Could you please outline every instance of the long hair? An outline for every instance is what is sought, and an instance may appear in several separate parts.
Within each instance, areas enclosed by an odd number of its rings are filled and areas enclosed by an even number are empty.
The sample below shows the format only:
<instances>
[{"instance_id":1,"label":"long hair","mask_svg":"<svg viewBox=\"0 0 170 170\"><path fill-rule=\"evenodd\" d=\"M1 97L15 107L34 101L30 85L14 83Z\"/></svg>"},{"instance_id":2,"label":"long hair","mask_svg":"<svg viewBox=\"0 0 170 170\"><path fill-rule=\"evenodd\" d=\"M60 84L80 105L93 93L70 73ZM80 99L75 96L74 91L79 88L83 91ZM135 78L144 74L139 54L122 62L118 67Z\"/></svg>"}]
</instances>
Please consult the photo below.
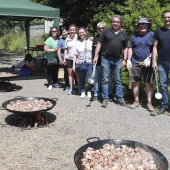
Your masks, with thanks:
<instances>
[{"instance_id":1,"label":"long hair","mask_svg":"<svg viewBox=\"0 0 170 170\"><path fill-rule=\"evenodd\" d=\"M86 40L89 38L88 31L85 27L80 27L79 26L78 31L81 29L83 29L86 33ZM78 35L78 40L80 40L79 33Z\"/></svg>"},{"instance_id":2,"label":"long hair","mask_svg":"<svg viewBox=\"0 0 170 170\"><path fill-rule=\"evenodd\" d=\"M53 25L50 29L49 36L52 36L52 29L56 29L57 31L57 39L59 39L60 35L59 36L59 31L58 27L54 26Z\"/></svg>"}]
</instances>

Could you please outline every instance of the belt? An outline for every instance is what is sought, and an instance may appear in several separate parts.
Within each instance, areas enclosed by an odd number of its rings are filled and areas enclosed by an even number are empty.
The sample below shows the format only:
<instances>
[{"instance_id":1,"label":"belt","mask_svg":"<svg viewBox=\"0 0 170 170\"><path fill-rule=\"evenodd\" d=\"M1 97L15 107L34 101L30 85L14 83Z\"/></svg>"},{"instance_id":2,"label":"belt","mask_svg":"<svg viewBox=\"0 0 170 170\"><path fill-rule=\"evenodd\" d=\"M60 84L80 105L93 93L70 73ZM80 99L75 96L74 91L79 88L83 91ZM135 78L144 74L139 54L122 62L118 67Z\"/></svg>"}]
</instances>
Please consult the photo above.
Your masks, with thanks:
<instances>
[{"instance_id":1,"label":"belt","mask_svg":"<svg viewBox=\"0 0 170 170\"><path fill-rule=\"evenodd\" d=\"M140 61L134 59L136 63L138 63L140 66L144 66L144 62L140 62Z\"/></svg>"},{"instance_id":2,"label":"belt","mask_svg":"<svg viewBox=\"0 0 170 170\"><path fill-rule=\"evenodd\" d=\"M112 55L107 55L104 57L112 58L116 58Z\"/></svg>"},{"instance_id":3,"label":"belt","mask_svg":"<svg viewBox=\"0 0 170 170\"><path fill-rule=\"evenodd\" d=\"M105 55L102 57L112 58L116 58L112 55Z\"/></svg>"}]
</instances>

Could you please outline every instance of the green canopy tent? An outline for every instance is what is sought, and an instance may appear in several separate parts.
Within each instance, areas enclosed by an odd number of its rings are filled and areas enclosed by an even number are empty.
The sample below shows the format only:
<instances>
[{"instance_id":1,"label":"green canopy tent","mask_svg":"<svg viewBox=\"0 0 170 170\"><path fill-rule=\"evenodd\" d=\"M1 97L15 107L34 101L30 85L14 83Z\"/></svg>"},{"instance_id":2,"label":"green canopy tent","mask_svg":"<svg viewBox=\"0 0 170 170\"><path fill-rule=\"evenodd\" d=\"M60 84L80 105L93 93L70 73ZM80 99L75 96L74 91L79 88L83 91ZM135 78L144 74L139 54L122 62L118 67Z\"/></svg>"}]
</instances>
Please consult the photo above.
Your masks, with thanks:
<instances>
[{"instance_id":1,"label":"green canopy tent","mask_svg":"<svg viewBox=\"0 0 170 170\"><path fill-rule=\"evenodd\" d=\"M54 21L54 25L59 26L60 13L60 9L50 7L43 5L42 5L27 1L28 0L0 0L0 19L7 20L20 21L24 21L25 23L26 36L27 44L27 49L29 49L30 45L30 21L34 20L35 19L43 19L41 18L48 19L53 19Z\"/></svg>"}]
</instances>

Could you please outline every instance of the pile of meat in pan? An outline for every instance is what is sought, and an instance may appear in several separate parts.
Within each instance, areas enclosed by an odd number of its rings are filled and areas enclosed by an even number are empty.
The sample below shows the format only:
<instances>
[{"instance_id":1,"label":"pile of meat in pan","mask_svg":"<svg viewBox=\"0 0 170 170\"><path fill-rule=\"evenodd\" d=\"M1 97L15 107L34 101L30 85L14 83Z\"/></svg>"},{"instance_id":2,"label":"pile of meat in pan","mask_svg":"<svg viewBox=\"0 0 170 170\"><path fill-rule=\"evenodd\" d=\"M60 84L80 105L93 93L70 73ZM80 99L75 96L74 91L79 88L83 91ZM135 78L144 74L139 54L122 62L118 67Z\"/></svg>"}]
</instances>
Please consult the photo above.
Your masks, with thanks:
<instances>
[{"instance_id":1,"label":"pile of meat in pan","mask_svg":"<svg viewBox=\"0 0 170 170\"><path fill-rule=\"evenodd\" d=\"M1 72L0 74L0 78L4 78L7 77L5 78L17 76L17 74L5 72Z\"/></svg>"},{"instance_id":2,"label":"pile of meat in pan","mask_svg":"<svg viewBox=\"0 0 170 170\"><path fill-rule=\"evenodd\" d=\"M47 109L52 107L53 106L51 102L49 101L45 101L42 99L36 99L34 100L30 100L26 101L22 100L11 101L7 106L7 109L11 110L20 111L37 111Z\"/></svg>"},{"instance_id":3,"label":"pile of meat in pan","mask_svg":"<svg viewBox=\"0 0 170 170\"><path fill-rule=\"evenodd\" d=\"M83 158L81 159L84 169L82 170L157 170L159 169L155 163L152 154L151 154L147 152L142 148L134 148L134 149L130 147L125 145L121 145L121 148L117 148L113 145L108 144L104 144L102 149L95 150L89 146L86 150L86 152L83 152Z\"/></svg>"}]
</instances>

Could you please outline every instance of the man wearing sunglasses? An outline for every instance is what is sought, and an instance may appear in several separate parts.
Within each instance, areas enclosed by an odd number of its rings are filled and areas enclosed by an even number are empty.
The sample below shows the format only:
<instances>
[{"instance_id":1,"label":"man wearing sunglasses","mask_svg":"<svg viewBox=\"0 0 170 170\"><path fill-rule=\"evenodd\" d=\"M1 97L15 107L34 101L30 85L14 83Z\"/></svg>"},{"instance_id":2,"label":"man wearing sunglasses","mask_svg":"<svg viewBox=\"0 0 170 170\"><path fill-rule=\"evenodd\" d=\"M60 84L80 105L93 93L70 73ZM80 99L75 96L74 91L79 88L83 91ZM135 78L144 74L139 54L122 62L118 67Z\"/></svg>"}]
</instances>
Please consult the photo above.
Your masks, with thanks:
<instances>
[{"instance_id":1,"label":"man wearing sunglasses","mask_svg":"<svg viewBox=\"0 0 170 170\"><path fill-rule=\"evenodd\" d=\"M101 50L98 55L98 60L96 66L94 77L94 94L93 101L98 100L101 96L100 90L101 88L101 79L102 75L101 62ZM100 35L106 27L105 23L103 22L99 22L97 25L97 35L94 37L92 47L92 54L94 58L95 52L95 51L99 38ZM110 75L109 88L109 99L111 102L112 98L112 80Z\"/></svg>"},{"instance_id":2,"label":"man wearing sunglasses","mask_svg":"<svg viewBox=\"0 0 170 170\"><path fill-rule=\"evenodd\" d=\"M143 78L144 83L145 81L146 88L147 102L146 109L150 111L154 111L154 109L151 102L153 90L152 86L153 80L153 76L154 74L151 63L151 54L153 46L154 41L153 36L154 33L151 31L149 31L150 26L151 28L151 23L145 18L140 18L140 19L137 25L138 31L134 34L131 36L128 52L128 54L127 67L129 71L131 69L133 86L134 103L129 107L133 109L134 109L140 105L139 98L140 82Z\"/></svg>"}]
</instances>

